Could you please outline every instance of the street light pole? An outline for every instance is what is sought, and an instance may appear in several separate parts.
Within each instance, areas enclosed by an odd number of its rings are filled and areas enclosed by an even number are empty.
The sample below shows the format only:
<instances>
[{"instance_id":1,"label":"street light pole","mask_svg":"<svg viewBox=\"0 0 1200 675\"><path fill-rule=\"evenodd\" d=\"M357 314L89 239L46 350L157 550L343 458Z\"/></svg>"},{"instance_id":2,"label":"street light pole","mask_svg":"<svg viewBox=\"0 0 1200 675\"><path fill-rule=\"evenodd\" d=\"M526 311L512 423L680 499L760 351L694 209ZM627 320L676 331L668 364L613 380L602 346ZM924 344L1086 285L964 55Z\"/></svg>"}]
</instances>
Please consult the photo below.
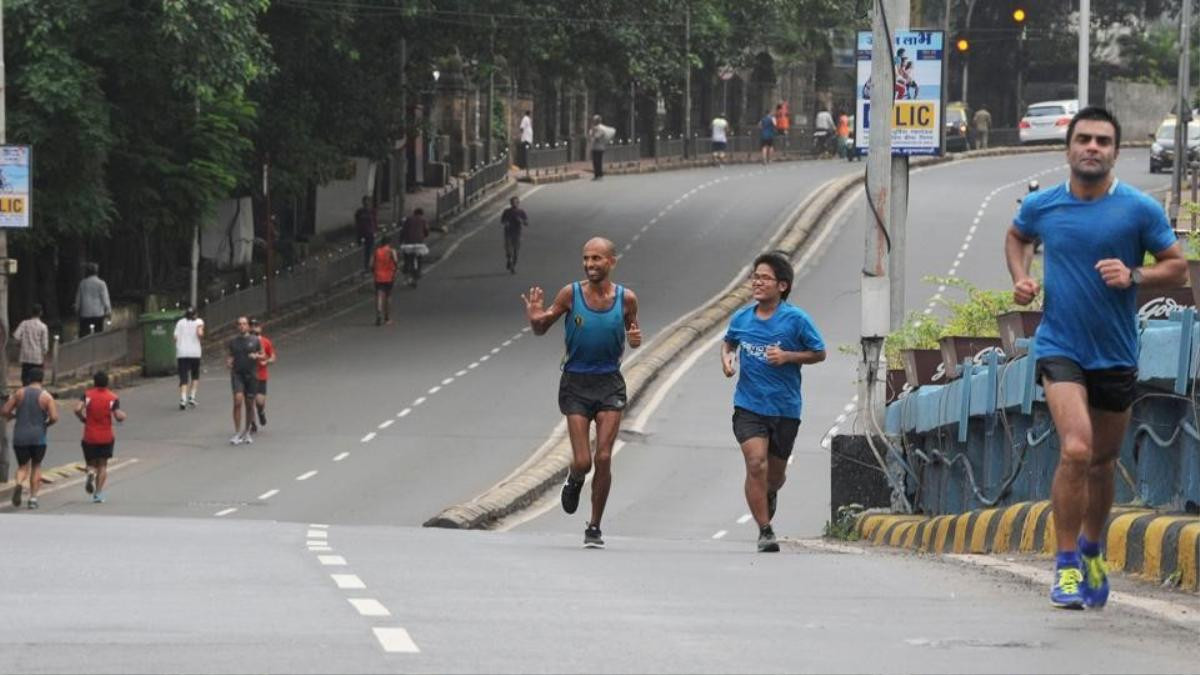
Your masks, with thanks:
<instances>
[{"instance_id":1,"label":"street light pole","mask_svg":"<svg viewBox=\"0 0 1200 675\"><path fill-rule=\"evenodd\" d=\"M1177 224L1182 198L1182 184L1186 170L1188 126L1191 120L1190 89L1190 40L1193 0L1183 0L1182 14L1180 20L1180 49L1178 77L1177 108L1175 134L1175 153L1171 189L1171 199L1169 215L1173 227Z\"/></svg>"},{"instance_id":2,"label":"street light pole","mask_svg":"<svg viewBox=\"0 0 1200 675\"><path fill-rule=\"evenodd\" d=\"M690 151L692 127L691 122L691 110L692 106L691 87L690 35L690 1L685 6L685 99L684 122L684 156L688 157L692 155Z\"/></svg>"},{"instance_id":3,"label":"street light pole","mask_svg":"<svg viewBox=\"0 0 1200 675\"><path fill-rule=\"evenodd\" d=\"M1078 102L1081 109L1089 105L1089 70L1090 48L1090 0L1080 0L1078 50ZM1185 0L1185 5L1190 4L1190 0Z\"/></svg>"},{"instance_id":4,"label":"street light pole","mask_svg":"<svg viewBox=\"0 0 1200 675\"><path fill-rule=\"evenodd\" d=\"M0 227L0 330L4 331L0 344L0 351L2 351L10 334L9 327L8 294L9 283L7 267L7 232ZM6 63L4 59L3 22L3 0L0 0L0 145L6 144ZM7 427L0 423L0 481L7 482L9 473ZM8 395L8 358L0 352L0 394Z\"/></svg>"}]
</instances>

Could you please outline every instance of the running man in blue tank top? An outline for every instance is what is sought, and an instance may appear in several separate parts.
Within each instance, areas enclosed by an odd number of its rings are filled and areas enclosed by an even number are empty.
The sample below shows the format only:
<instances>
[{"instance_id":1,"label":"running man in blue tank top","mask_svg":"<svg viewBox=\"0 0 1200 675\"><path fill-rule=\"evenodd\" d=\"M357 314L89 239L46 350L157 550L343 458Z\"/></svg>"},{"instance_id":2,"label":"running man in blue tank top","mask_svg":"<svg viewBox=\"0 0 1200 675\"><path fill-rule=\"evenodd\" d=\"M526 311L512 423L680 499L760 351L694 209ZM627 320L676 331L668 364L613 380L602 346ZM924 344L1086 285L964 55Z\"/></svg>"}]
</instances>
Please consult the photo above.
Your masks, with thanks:
<instances>
[{"instance_id":1,"label":"running man in blue tank top","mask_svg":"<svg viewBox=\"0 0 1200 675\"><path fill-rule=\"evenodd\" d=\"M583 247L583 263L586 279L563 287L557 294L549 308L544 307L544 290L535 286L522 296L533 333L542 336L561 317L565 316L566 353L563 362L559 393L559 408L566 417L573 454L573 460L560 497L564 511L572 515L577 509L585 477L594 465L591 518L585 530L584 547L600 548L604 546L600 525L611 485L611 455L627 400L625 382L619 369L625 344L638 349L643 339L637 320L638 298L632 291L612 282L609 277L617 261L614 244L605 238L592 238ZM588 431L595 420L597 441L594 462L591 453Z\"/></svg>"},{"instance_id":2,"label":"running man in blue tank top","mask_svg":"<svg viewBox=\"0 0 1200 675\"><path fill-rule=\"evenodd\" d=\"M722 370L726 377L733 377L739 362L741 370L734 395L733 431L743 453L746 471L744 490L748 506L759 527L758 552L779 552L771 521L776 511L777 493L785 481L787 465L801 421L801 369L803 365L821 363L826 357L824 341L808 314L787 301L793 285L794 273L790 262L783 254L772 252L760 255L754 262L750 279L753 304L738 310L731 319L721 349Z\"/></svg>"},{"instance_id":3,"label":"running man in blue tank top","mask_svg":"<svg viewBox=\"0 0 1200 675\"><path fill-rule=\"evenodd\" d=\"M1161 207L1149 196L1115 179L1111 172L1118 156L1121 131L1118 121L1106 109L1090 107L1078 112L1068 127L1067 158L1071 173L1068 183L1027 196L1006 238L1005 252L1017 304L1028 305L1041 289L1029 272L1035 240L1043 241L1045 261L1044 316L1035 336L1036 369L1060 442L1059 460L1053 480L1051 496L1057 547L1056 572L1050 595L1052 605L1064 608L1102 607L1107 602L1109 583L1100 541L1114 500L1114 469L1136 395L1138 352L1135 300L1138 286L1163 288L1183 285L1187 271L1182 251ZM1158 263L1141 268L1146 251L1152 253Z\"/></svg>"}]
</instances>

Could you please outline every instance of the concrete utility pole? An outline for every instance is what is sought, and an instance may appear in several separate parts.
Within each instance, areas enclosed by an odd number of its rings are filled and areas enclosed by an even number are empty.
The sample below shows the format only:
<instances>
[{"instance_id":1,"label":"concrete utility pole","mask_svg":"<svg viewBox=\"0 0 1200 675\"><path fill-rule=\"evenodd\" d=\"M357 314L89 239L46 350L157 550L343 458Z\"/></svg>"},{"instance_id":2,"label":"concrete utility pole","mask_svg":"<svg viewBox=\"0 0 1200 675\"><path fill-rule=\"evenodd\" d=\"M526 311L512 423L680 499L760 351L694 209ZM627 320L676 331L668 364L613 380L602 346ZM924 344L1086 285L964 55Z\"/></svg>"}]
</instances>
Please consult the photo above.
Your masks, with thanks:
<instances>
[{"instance_id":1,"label":"concrete utility pole","mask_svg":"<svg viewBox=\"0 0 1200 675\"><path fill-rule=\"evenodd\" d=\"M11 333L9 327L8 292L9 282L7 273L7 232L0 227L0 330L4 331L3 339L0 339L0 350L5 346ZM0 0L0 145L6 144L6 63L4 59L3 20L3 0ZM0 422L0 481L7 482L9 473L7 425ZM0 394L8 395L8 361L6 356L0 351ZM32 176L30 180L32 189Z\"/></svg>"},{"instance_id":2,"label":"concrete utility pole","mask_svg":"<svg viewBox=\"0 0 1200 675\"><path fill-rule=\"evenodd\" d=\"M399 98L401 123L400 137L394 145L397 149L396 176L394 181L395 185L393 200L393 222L399 224L405 211L405 202L407 186L407 152L408 108L406 68L407 64L406 38L402 36L399 41L400 63L400 94ZM491 138L489 133L489 143Z\"/></svg>"},{"instance_id":3,"label":"concrete utility pole","mask_svg":"<svg viewBox=\"0 0 1200 675\"><path fill-rule=\"evenodd\" d=\"M1090 0L1080 0L1078 50L1078 101L1081 108L1089 105L1090 26Z\"/></svg>"},{"instance_id":4,"label":"concrete utility pole","mask_svg":"<svg viewBox=\"0 0 1200 675\"><path fill-rule=\"evenodd\" d=\"M692 134L691 115L692 104L691 89L690 33L690 1L685 6L685 93L684 116L684 157L690 157L695 154L691 151L691 138Z\"/></svg>"},{"instance_id":5,"label":"concrete utility pole","mask_svg":"<svg viewBox=\"0 0 1200 675\"><path fill-rule=\"evenodd\" d=\"M962 55L963 60L962 69L962 88L960 100L969 108L968 97L968 82L970 53L969 50ZM969 28L976 0L967 0L967 11L965 23L963 29L964 37L969 32ZM949 44L944 45L944 53L949 53ZM945 39L949 42L951 33L947 30Z\"/></svg>"},{"instance_id":6,"label":"concrete utility pole","mask_svg":"<svg viewBox=\"0 0 1200 675\"><path fill-rule=\"evenodd\" d=\"M265 158L262 176L265 205L266 270L266 286L267 308L268 314L275 310L274 294L274 226L270 195L270 160L268 152Z\"/></svg>"},{"instance_id":7,"label":"concrete utility pole","mask_svg":"<svg viewBox=\"0 0 1200 675\"><path fill-rule=\"evenodd\" d=\"M1177 107L1175 137L1175 152L1171 193L1170 218L1173 228L1177 223L1182 199L1182 183L1185 175L1187 155L1187 134L1191 116L1190 91L1190 40L1193 0L1183 0L1180 24L1180 51L1178 77Z\"/></svg>"},{"instance_id":8,"label":"concrete utility pole","mask_svg":"<svg viewBox=\"0 0 1200 675\"><path fill-rule=\"evenodd\" d=\"M495 18L492 16L489 51L489 62L488 89L486 108L486 130L484 154L486 163L490 163L493 158L494 152L493 132L494 100L495 40ZM401 43L403 49L403 39Z\"/></svg>"}]
</instances>

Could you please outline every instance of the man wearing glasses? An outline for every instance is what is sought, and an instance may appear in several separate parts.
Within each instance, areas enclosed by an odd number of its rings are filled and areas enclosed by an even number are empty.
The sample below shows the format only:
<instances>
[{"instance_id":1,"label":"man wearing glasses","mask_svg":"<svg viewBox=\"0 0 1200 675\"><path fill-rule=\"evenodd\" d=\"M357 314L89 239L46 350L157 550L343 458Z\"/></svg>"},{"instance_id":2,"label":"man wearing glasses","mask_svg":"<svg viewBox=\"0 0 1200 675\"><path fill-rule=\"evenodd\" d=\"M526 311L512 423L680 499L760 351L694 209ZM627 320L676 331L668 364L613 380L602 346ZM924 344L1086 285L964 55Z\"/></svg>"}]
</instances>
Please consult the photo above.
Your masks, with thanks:
<instances>
[{"instance_id":1,"label":"man wearing glasses","mask_svg":"<svg viewBox=\"0 0 1200 675\"><path fill-rule=\"evenodd\" d=\"M824 342L809 315L799 308L786 302L793 283L793 271L790 261L780 252L763 253L755 260L750 280L754 303L740 310L732 317L722 345L721 358L724 375L731 378L742 364L734 396L733 431L743 453L746 467L745 496L752 515L759 527L758 552L779 552L771 522L776 510L778 490L784 485L786 468L799 429L802 405L801 392L801 365L820 363L826 358Z\"/></svg>"}]
</instances>

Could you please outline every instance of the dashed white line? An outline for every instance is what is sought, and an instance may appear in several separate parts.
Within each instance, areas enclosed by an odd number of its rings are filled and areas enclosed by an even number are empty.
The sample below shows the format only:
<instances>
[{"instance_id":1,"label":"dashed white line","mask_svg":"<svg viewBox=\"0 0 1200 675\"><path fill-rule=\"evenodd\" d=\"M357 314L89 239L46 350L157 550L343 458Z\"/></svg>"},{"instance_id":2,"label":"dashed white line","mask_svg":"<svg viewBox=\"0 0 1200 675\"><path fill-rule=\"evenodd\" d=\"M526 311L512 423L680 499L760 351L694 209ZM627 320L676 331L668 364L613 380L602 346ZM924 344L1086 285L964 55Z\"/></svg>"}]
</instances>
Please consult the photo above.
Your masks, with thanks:
<instances>
[{"instance_id":1,"label":"dashed white line","mask_svg":"<svg viewBox=\"0 0 1200 675\"><path fill-rule=\"evenodd\" d=\"M365 584L357 575L351 574L330 574L331 577L339 589L362 589L366 588Z\"/></svg>"},{"instance_id":2,"label":"dashed white line","mask_svg":"<svg viewBox=\"0 0 1200 675\"><path fill-rule=\"evenodd\" d=\"M391 612L377 600L370 598L349 598L348 600L361 615L370 617L379 616L390 616Z\"/></svg>"},{"instance_id":3,"label":"dashed white line","mask_svg":"<svg viewBox=\"0 0 1200 675\"><path fill-rule=\"evenodd\" d=\"M412 408L405 408L397 414L397 418L404 418L412 412Z\"/></svg>"},{"instance_id":4,"label":"dashed white line","mask_svg":"<svg viewBox=\"0 0 1200 675\"><path fill-rule=\"evenodd\" d=\"M394 419L389 419L379 424L377 428L381 430L385 429L389 427L396 422Z\"/></svg>"},{"instance_id":5,"label":"dashed white line","mask_svg":"<svg viewBox=\"0 0 1200 675\"><path fill-rule=\"evenodd\" d=\"M480 364L479 362L474 362L468 365L468 369L473 369L477 368Z\"/></svg>"},{"instance_id":6,"label":"dashed white line","mask_svg":"<svg viewBox=\"0 0 1200 675\"><path fill-rule=\"evenodd\" d=\"M332 548L326 545L309 545L307 549L311 552L328 552L332 551Z\"/></svg>"},{"instance_id":7,"label":"dashed white line","mask_svg":"<svg viewBox=\"0 0 1200 675\"><path fill-rule=\"evenodd\" d=\"M712 535L712 539L716 540L722 538L728 534L728 530L721 530Z\"/></svg>"},{"instance_id":8,"label":"dashed white line","mask_svg":"<svg viewBox=\"0 0 1200 675\"><path fill-rule=\"evenodd\" d=\"M501 350L501 348L497 347L490 349L490 353L494 355L494 354L498 354Z\"/></svg>"},{"instance_id":9,"label":"dashed white line","mask_svg":"<svg viewBox=\"0 0 1200 675\"><path fill-rule=\"evenodd\" d=\"M461 377L465 376L469 372L465 369L456 372L455 377Z\"/></svg>"},{"instance_id":10,"label":"dashed white line","mask_svg":"<svg viewBox=\"0 0 1200 675\"><path fill-rule=\"evenodd\" d=\"M455 377L447 377L441 381L441 386L446 386L454 382Z\"/></svg>"},{"instance_id":11,"label":"dashed white line","mask_svg":"<svg viewBox=\"0 0 1200 675\"><path fill-rule=\"evenodd\" d=\"M321 555L317 557L321 564L325 566L344 566L347 564L345 558L339 555Z\"/></svg>"},{"instance_id":12,"label":"dashed white line","mask_svg":"<svg viewBox=\"0 0 1200 675\"><path fill-rule=\"evenodd\" d=\"M748 513L743 515L736 520L737 524L744 524L748 522L752 519L752 515Z\"/></svg>"},{"instance_id":13,"label":"dashed white line","mask_svg":"<svg viewBox=\"0 0 1200 675\"><path fill-rule=\"evenodd\" d=\"M422 396L415 399L412 405L414 407L420 406L422 404L427 400L426 397Z\"/></svg>"},{"instance_id":14,"label":"dashed white line","mask_svg":"<svg viewBox=\"0 0 1200 675\"><path fill-rule=\"evenodd\" d=\"M348 457L350 453L344 451L333 457L331 461L338 462L343 460Z\"/></svg>"},{"instance_id":15,"label":"dashed white line","mask_svg":"<svg viewBox=\"0 0 1200 675\"><path fill-rule=\"evenodd\" d=\"M227 508L217 512L214 515L217 517L223 517L231 514L239 510L235 507L230 507L232 508Z\"/></svg>"},{"instance_id":16,"label":"dashed white line","mask_svg":"<svg viewBox=\"0 0 1200 675\"><path fill-rule=\"evenodd\" d=\"M377 434L374 432L370 432L363 437L360 441L362 443L368 443L375 438Z\"/></svg>"},{"instance_id":17,"label":"dashed white line","mask_svg":"<svg viewBox=\"0 0 1200 675\"><path fill-rule=\"evenodd\" d=\"M328 529L330 525L326 524L312 523L308 525L310 528L323 529Z\"/></svg>"},{"instance_id":18,"label":"dashed white line","mask_svg":"<svg viewBox=\"0 0 1200 675\"><path fill-rule=\"evenodd\" d=\"M522 333L519 332L513 335L512 339L514 340L521 339L519 338L523 337Z\"/></svg>"},{"instance_id":19,"label":"dashed white line","mask_svg":"<svg viewBox=\"0 0 1200 675\"><path fill-rule=\"evenodd\" d=\"M323 530L308 530L306 534L307 539L312 540L327 540L328 536L328 532Z\"/></svg>"},{"instance_id":20,"label":"dashed white line","mask_svg":"<svg viewBox=\"0 0 1200 675\"><path fill-rule=\"evenodd\" d=\"M507 347L511 345L512 343L512 338L501 343L503 347ZM496 353L499 349L495 349L492 353Z\"/></svg>"},{"instance_id":21,"label":"dashed white line","mask_svg":"<svg viewBox=\"0 0 1200 675\"><path fill-rule=\"evenodd\" d=\"M419 653L420 651L405 629L397 627L393 628L381 628L377 627L372 630L385 652L394 653Z\"/></svg>"},{"instance_id":22,"label":"dashed white line","mask_svg":"<svg viewBox=\"0 0 1200 675\"><path fill-rule=\"evenodd\" d=\"M300 481L305 481L318 474L318 470L311 470L296 477L295 480Z\"/></svg>"},{"instance_id":23,"label":"dashed white line","mask_svg":"<svg viewBox=\"0 0 1200 675\"><path fill-rule=\"evenodd\" d=\"M276 495L281 491L278 489L272 489L266 492L265 492L257 497L258 500L267 500Z\"/></svg>"}]
</instances>

